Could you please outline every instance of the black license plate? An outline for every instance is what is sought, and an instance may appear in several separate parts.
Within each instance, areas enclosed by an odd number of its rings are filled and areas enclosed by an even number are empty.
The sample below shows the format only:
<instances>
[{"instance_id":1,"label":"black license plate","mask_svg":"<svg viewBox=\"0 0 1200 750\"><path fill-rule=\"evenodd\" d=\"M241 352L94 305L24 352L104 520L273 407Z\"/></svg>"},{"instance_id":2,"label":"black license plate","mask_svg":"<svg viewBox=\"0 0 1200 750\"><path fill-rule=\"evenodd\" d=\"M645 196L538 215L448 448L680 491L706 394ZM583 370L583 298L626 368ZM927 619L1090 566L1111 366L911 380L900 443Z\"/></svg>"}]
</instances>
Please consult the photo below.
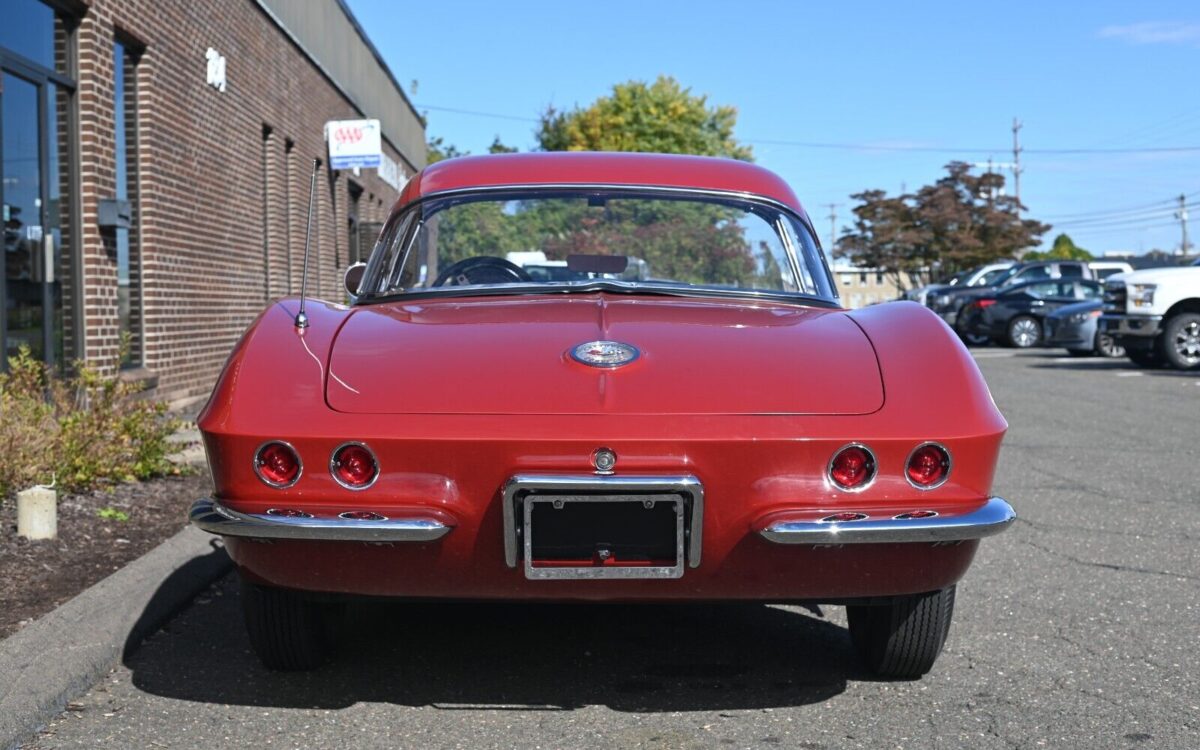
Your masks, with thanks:
<instances>
[{"instance_id":1,"label":"black license plate","mask_svg":"<svg viewBox=\"0 0 1200 750\"><path fill-rule=\"evenodd\" d=\"M523 504L523 540L526 577L531 579L680 578L684 569L684 532L685 504L682 496L671 494L649 495L538 495L525 497Z\"/></svg>"}]
</instances>

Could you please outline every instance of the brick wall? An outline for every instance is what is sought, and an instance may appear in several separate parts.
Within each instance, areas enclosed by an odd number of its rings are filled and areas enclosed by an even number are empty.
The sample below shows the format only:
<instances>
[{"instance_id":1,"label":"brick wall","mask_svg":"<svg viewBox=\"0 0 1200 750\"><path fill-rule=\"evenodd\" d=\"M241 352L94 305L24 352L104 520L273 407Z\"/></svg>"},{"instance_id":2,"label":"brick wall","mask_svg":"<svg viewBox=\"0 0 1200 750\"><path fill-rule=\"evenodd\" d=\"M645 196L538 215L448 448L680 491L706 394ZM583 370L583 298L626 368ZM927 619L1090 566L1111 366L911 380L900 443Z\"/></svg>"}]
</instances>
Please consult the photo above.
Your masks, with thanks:
<instances>
[{"instance_id":1,"label":"brick wall","mask_svg":"<svg viewBox=\"0 0 1200 750\"><path fill-rule=\"evenodd\" d=\"M77 29L77 97L82 208L81 235L86 359L101 363L113 362L119 345L115 243L96 226L98 199L115 195L114 39L143 48L133 72L126 72L137 94L129 98L138 152L129 156L129 170L137 175L136 237L140 252L140 288L130 295L141 302L142 365L158 377L158 398L180 399L208 393L229 350L268 299L299 291L310 170L314 156L326 159L322 127L327 120L362 116L251 0L162 0L92 0ZM348 180L361 185L360 221L380 222L397 194L369 169L358 178L347 172L332 177L323 166L319 176L308 294L342 300L341 273L347 259ZM227 88L223 93L206 83L206 51L210 46L225 56ZM385 149L411 176L412 168L385 142Z\"/></svg>"}]
</instances>

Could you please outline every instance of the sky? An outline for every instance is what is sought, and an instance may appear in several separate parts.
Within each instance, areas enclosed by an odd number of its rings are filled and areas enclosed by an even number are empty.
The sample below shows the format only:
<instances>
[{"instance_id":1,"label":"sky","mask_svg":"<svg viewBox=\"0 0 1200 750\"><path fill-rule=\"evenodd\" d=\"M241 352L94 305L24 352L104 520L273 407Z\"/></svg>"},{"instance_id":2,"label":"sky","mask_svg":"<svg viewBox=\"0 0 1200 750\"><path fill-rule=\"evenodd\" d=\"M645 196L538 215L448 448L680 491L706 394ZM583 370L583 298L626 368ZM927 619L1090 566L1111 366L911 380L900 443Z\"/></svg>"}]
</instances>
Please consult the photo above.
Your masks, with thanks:
<instances>
[{"instance_id":1,"label":"sky","mask_svg":"<svg viewBox=\"0 0 1200 750\"><path fill-rule=\"evenodd\" d=\"M1011 163L1014 116L1021 120L1021 197L1029 216L1054 225L1045 242L1064 231L1091 252L1179 250L1178 196L1184 195L1193 218L1200 218L1200 2L1020 1L1001 2L742 2L611 0L601 3L519 0L504 3L446 0L425 4L377 0L346 1L428 124L427 133L472 154L485 152L494 138L525 151L535 147L536 118L549 106L561 109L587 105L621 82L670 75L714 105L733 105L739 113L734 137L753 146L755 161L789 181L828 245L832 203L839 232L851 222L852 194L871 188L897 193L937 181L948 161ZM1200 221L1188 227L1200 245Z\"/></svg>"}]
</instances>

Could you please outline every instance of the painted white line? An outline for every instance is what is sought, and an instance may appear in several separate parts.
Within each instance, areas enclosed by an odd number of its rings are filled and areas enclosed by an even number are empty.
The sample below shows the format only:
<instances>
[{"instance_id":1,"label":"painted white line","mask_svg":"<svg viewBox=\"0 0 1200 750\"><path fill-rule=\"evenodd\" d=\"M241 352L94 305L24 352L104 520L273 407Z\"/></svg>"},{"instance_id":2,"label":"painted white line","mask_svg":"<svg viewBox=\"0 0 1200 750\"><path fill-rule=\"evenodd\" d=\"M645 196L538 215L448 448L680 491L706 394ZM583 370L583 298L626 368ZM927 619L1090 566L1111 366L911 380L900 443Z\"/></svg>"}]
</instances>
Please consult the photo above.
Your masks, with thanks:
<instances>
[{"instance_id":1,"label":"painted white line","mask_svg":"<svg viewBox=\"0 0 1200 750\"><path fill-rule=\"evenodd\" d=\"M1016 356L1016 352L971 352L972 356L977 359L996 358L1007 358Z\"/></svg>"},{"instance_id":2,"label":"painted white line","mask_svg":"<svg viewBox=\"0 0 1200 750\"><path fill-rule=\"evenodd\" d=\"M1120 372L1116 373L1116 377L1138 377L1143 375L1145 373L1135 371L1133 372Z\"/></svg>"}]
</instances>

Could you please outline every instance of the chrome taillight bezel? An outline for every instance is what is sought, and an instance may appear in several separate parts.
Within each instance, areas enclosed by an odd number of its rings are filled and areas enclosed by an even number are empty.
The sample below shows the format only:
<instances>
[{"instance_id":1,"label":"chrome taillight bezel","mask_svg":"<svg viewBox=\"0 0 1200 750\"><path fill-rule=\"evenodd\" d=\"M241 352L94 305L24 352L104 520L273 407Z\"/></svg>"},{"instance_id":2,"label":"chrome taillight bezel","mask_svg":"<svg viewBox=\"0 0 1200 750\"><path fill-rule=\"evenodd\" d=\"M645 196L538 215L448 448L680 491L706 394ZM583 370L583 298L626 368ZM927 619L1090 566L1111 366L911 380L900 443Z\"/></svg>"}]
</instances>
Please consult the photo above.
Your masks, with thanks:
<instances>
[{"instance_id":1,"label":"chrome taillight bezel","mask_svg":"<svg viewBox=\"0 0 1200 750\"><path fill-rule=\"evenodd\" d=\"M851 493L861 493L873 485L879 475L879 467L878 460L873 450L865 444L860 442L852 442L841 446L832 453L826 467L826 479L833 487L842 492ZM871 471L870 476L860 485L852 487L847 487L837 482L832 473L834 464L838 456L850 448L857 448L863 450L867 455L870 461Z\"/></svg>"},{"instance_id":2,"label":"chrome taillight bezel","mask_svg":"<svg viewBox=\"0 0 1200 750\"><path fill-rule=\"evenodd\" d=\"M903 476L912 487L922 491L928 491L943 486L950 478L953 468L953 458L951 453L945 445L936 441L925 441L914 447L908 454L903 467ZM941 451L945 457L946 469L945 473L937 482L927 485L923 485L916 482L909 475L909 468L916 453L926 447L934 447Z\"/></svg>"},{"instance_id":3,"label":"chrome taillight bezel","mask_svg":"<svg viewBox=\"0 0 1200 750\"><path fill-rule=\"evenodd\" d=\"M338 445L330 454L329 466L330 474L336 483L346 489L353 491L362 491L370 488L376 483L381 473L381 466L376 453L366 443L359 441L347 441ZM363 448L371 457L374 468L374 472L371 478L367 483L360 485L349 484L337 473L338 461L338 454L344 449L351 446Z\"/></svg>"},{"instance_id":4,"label":"chrome taillight bezel","mask_svg":"<svg viewBox=\"0 0 1200 750\"><path fill-rule=\"evenodd\" d=\"M255 475L265 484L276 489L286 489L295 485L304 474L304 465L302 457L297 449L290 443L284 440L272 439L264 442L257 447L253 454L252 465ZM260 460L263 450L272 445L281 445L288 449L295 458L298 468L295 477L285 483L276 482L268 478L262 473Z\"/></svg>"}]
</instances>

